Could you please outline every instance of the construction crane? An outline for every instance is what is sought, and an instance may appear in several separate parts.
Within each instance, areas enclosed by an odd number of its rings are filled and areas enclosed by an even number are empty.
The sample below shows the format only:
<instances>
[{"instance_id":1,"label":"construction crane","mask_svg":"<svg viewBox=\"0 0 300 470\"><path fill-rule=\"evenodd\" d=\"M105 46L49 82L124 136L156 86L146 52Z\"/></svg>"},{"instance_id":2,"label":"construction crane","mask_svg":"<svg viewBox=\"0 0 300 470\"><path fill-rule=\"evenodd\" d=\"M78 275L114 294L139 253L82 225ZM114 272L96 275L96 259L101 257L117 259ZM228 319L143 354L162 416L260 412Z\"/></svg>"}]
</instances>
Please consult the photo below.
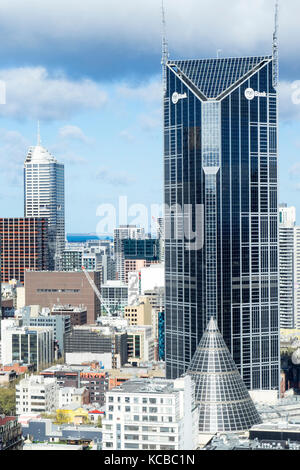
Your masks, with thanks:
<instances>
[{"instance_id":1,"label":"construction crane","mask_svg":"<svg viewBox=\"0 0 300 470\"><path fill-rule=\"evenodd\" d=\"M106 302L101 295L95 283L90 276L86 270L84 266L82 266L82 270L84 273L86 277L94 292L99 300L101 305L103 304L107 313L109 317L112 317L112 314L109 308L106 303ZM116 339L115 330L113 329L111 337L111 341L112 363L112 369L113 369L117 368L116 353Z\"/></svg>"},{"instance_id":2,"label":"construction crane","mask_svg":"<svg viewBox=\"0 0 300 470\"><path fill-rule=\"evenodd\" d=\"M95 283L90 276L86 270L84 266L82 266L82 270L84 273L86 277L94 292L99 300L101 305L103 304L104 307L109 317L111 317L113 316L106 302L100 293Z\"/></svg>"}]
</instances>

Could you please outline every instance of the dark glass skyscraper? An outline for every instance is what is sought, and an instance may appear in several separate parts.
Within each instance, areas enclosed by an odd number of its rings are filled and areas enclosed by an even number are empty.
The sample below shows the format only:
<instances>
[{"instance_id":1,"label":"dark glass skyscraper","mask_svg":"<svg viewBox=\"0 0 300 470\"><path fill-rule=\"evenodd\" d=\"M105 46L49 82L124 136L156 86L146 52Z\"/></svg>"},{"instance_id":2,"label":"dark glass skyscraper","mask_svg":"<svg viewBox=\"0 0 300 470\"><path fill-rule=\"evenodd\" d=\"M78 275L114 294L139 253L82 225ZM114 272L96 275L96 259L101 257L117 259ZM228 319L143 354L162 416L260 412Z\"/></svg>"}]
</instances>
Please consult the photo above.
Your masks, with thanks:
<instances>
[{"instance_id":1,"label":"dark glass skyscraper","mask_svg":"<svg viewBox=\"0 0 300 470\"><path fill-rule=\"evenodd\" d=\"M211 317L216 318L220 330L247 387L255 389L278 388L279 382L278 249L277 164L277 95L272 83L273 56L258 57L173 61L168 61L166 67L166 92L164 98L164 146L166 223L165 230L166 298L166 357L167 377L174 378L185 372Z\"/></svg>"}]
</instances>

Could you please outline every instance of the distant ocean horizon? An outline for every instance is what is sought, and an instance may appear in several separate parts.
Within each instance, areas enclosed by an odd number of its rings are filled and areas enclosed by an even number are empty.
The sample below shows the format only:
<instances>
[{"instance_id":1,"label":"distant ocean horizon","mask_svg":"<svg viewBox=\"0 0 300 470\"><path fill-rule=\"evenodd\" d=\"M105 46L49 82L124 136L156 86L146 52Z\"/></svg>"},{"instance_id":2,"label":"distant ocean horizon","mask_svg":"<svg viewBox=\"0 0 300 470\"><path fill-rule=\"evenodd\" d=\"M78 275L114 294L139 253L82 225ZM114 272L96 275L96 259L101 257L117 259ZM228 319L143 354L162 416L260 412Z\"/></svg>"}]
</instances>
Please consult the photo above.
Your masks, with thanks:
<instances>
[{"instance_id":1,"label":"distant ocean horizon","mask_svg":"<svg viewBox=\"0 0 300 470\"><path fill-rule=\"evenodd\" d=\"M89 233L87 234L83 233L68 233L66 237L68 243L76 243L84 242L92 240L108 240L112 241L113 240L113 236L108 234L98 235L95 233Z\"/></svg>"}]
</instances>

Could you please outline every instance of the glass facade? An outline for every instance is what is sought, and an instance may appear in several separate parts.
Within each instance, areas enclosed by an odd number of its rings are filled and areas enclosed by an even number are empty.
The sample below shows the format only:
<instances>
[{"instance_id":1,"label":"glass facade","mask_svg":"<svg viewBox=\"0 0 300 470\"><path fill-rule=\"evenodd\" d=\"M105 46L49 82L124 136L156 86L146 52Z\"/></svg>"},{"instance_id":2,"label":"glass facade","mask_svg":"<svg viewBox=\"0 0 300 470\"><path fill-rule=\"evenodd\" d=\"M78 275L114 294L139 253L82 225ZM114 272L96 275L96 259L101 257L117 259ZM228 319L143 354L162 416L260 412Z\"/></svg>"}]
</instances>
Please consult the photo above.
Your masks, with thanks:
<instances>
[{"instance_id":1,"label":"glass facade","mask_svg":"<svg viewBox=\"0 0 300 470\"><path fill-rule=\"evenodd\" d=\"M62 266L62 258L65 245L65 212L64 189L64 165L57 162L52 155L47 152L42 146L36 146L29 149L24 165L24 209L25 217L43 217L48 219L48 232L49 264L50 270L61 270Z\"/></svg>"},{"instance_id":2,"label":"glass facade","mask_svg":"<svg viewBox=\"0 0 300 470\"><path fill-rule=\"evenodd\" d=\"M277 94L272 85L272 56L247 58L182 61L169 61L167 65L167 89L164 99L164 167L166 219L165 239L166 291L166 357L167 377L176 378L186 371L211 316L217 319L220 330L247 387L269 389L279 387L279 323L278 300L278 219L277 196Z\"/></svg>"},{"instance_id":3,"label":"glass facade","mask_svg":"<svg viewBox=\"0 0 300 470\"><path fill-rule=\"evenodd\" d=\"M217 326L216 322L212 317L190 364L188 371L195 383L195 400L199 407L199 431L208 433L244 431L248 430L254 425L262 422L260 417L242 380L237 368Z\"/></svg>"}]
</instances>

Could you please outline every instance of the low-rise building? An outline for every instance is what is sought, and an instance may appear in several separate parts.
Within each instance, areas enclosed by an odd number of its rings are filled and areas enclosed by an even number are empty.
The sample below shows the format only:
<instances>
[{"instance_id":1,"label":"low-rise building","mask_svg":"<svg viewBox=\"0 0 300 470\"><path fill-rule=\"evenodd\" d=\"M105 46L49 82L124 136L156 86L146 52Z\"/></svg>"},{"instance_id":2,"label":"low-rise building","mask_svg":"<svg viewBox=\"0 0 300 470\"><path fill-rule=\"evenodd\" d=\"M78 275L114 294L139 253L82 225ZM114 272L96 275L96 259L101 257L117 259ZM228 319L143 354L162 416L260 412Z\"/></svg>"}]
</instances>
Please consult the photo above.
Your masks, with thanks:
<instances>
[{"instance_id":1,"label":"low-rise building","mask_svg":"<svg viewBox=\"0 0 300 470\"><path fill-rule=\"evenodd\" d=\"M54 336L53 327L23 326L16 326L12 323L8 323L13 320L3 320L1 327L1 360L3 365L11 364L14 362L22 362L34 365L35 370L39 369L43 366L53 363L54 359Z\"/></svg>"},{"instance_id":2,"label":"low-rise building","mask_svg":"<svg viewBox=\"0 0 300 470\"><path fill-rule=\"evenodd\" d=\"M22 428L18 421L16 417L0 415L0 450L22 450L23 444L22 432Z\"/></svg>"},{"instance_id":3,"label":"low-rise building","mask_svg":"<svg viewBox=\"0 0 300 470\"><path fill-rule=\"evenodd\" d=\"M109 378L109 390L121 385L125 382L129 380L143 378L165 378L165 367L158 367L158 365L151 364L151 366L146 366L140 365L140 367L131 367L127 366L123 368L119 369L114 369L107 371ZM165 364L159 364L160 366Z\"/></svg>"},{"instance_id":4,"label":"low-rise building","mask_svg":"<svg viewBox=\"0 0 300 470\"><path fill-rule=\"evenodd\" d=\"M194 383L188 375L175 380L157 379L144 379L127 381L123 385L109 391L106 398L106 415L103 421L103 450L192 450L197 448L198 440L198 424L199 414L194 398Z\"/></svg>"},{"instance_id":5,"label":"low-rise building","mask_svg":"<svg viewBox=\"0 0 300 470\"><path fill-rule=\"evenodd\" d=\"M74 327L71 333L66 336L65 360L67 364L79 365L88 362L96 361L101 363L102 367L106 369L121 367L127 360L127 333L124 331L118 331L110 327L103 327L95 325L79 326Z\"/></svg>"},{"instance_id":6,"label":"low-rise building","mask_svg":"<svg viewBox=\"0 0 300 470\"><path fill-rule=\"evenodd\" d=\"M285 448L288 442L292 442L300 444L300 423L293 424L286 422L280 422L276 423L268 422L253 426L249 432L249 436L250 440L257 440L261 442L269 442L270 444L275 443L285 443Z\"/></svg>"},{"instance_id":7,"label":"low-rise building","mask_svg":"<svg viewBox=\"0 0 300 470\"><path fill-rule=\"evenodd\" d=\"M87 423L89 419L88 416L88 409L84 408L84 407L74 403L72 403L56 409L56 418L57 422L62 423L72 423L78 425L80 425L84 423Z\"/></svg>"},{"instance_id":8,"label":"low-rise building","mask_svg":"<svg viewBox=\"0 0 300 470\"><path fill-rule=\"evenodd\" d=\"M12 370L8 371L0 370L0 385L6 385L10 383L17 378L17 376L16 372Z\"/></svg>"},{"instance_id":9,"label":"low-rise building","mask_svg":"<svg viewBox=\"0 0 300 470\"><path fill-rule=\"evenodd\" d=\"M71 331L71 323L69 315L58 315L50 314L50 310L43 308L43 309L39 306L35 309L30 306L23 309L19 311L19 315L21 315L22 319L23 326L48 327L53 327L53 332L54 340L56 343L60 356L63 355L64 351L65 344L64 343L65 339L65 335Z\"/></svg>"},{"instance_id":10,"label":"low-rise building","mask_svg":"<svg viewBox=\"0 0 300 470\"><path fill-rule=\"evenodd\" d=\"M24 439L32 441L34 444L37 441L55 445L58 445L58 442L63 443L75 444L77 443L92 446L101 444L102 438L102 429L98 427L98 419L94 420L94 425L80 425L80 426L68 424L63 424L55 425L50 419L32 418L22 425L23 435ZM73 448L68 447L72 451Z\"/></svg>"},{"instance_id":11,"label":"low-rise building","mask_svg":"<svg viewBox=\"0 0 300 470\"><path fill-rule=\"evenodd\" d=\"M25 413L50 413L56 410L58 406L58 395L59 387L55 378L50 378L44 379L44 377L36 375L32 375L21 380L20 382L16 387L16 412L18 416Z\"/></svg>"},{"instance_id":12,"label":"low-rise building","mask_svg":"<svg viewBox=\"0 0 300 470\"><path fill-rule=\"evenodd\" d=\"M148 298L149 297L143 297L141 296L136 304L131 306L126 306L124 310L124 318L127 319L130 326L143 325L152 325L152 307Z\"/></svg>"},{"instance_id":13,"label":"low-rise building","mask_svg":"<svg viewBox=\"0 0 300 470\"><path fill-rule=\"evenodd\" d=\"M128 343L128 362L133 365L137 366L141 363L146 362L150 362L154 361L155 357L154 352L154 344L153 331L152 326L143 325L141 326L132 326L127 329Z\"/></svg>"},{"instance_id":14,"label":"low-rise building","mask_svg":"<svg viewBox=\"0 0 300 470\"><path fill-rule=\"evenodd\" d=\"M89 402L89 393L85 387L78 388L72 387L64 387L59 389L58 394L58 408L62 408L69 405L69 404L73 404L78 406L82 406L84 404L88 404Z\"/></svg>"},{"instance_id":15,"label":"low-rise building","mask_svg":"<svg viewBox=\"0 0 300 470\"><path fill-rule=\"evenodd\" d=\"M84 450L85 445L84 447L82 444L62 444L43 442L45 443L37 443L25 442L23 449L23 450L28 451L73 451Z\"/></svg>"},{"instance_id":16,"label":"low-rise building","mask_svg":"<svg viewBox=\"0 0 300 470\"><path fill-rule=\"evenodd\" d=\"M70 317L71 325L72 327L78 325L83 325L87 323L87 308L83 305L76 306L68 305L54 305L52 308L51 315L60 315L64 316L67 315Z\"/></svg>"},{"instance_id":17,"label":"low-rise building","mask_svg":"<svg viewBox=\"0 0 300 470\"><path fill-rule=\"evenodd\" d=\"M100 406L104 404L105 397L105 393L108 389L108 375L106 371L100 369L99 366L91 365L77 365L79 366L55 365L41 372L44 377L56 377L58 383L60 387L74 387L76 388L85 387L89 395L89 403L98 403Z\"/></svg>"}]
</instances>

